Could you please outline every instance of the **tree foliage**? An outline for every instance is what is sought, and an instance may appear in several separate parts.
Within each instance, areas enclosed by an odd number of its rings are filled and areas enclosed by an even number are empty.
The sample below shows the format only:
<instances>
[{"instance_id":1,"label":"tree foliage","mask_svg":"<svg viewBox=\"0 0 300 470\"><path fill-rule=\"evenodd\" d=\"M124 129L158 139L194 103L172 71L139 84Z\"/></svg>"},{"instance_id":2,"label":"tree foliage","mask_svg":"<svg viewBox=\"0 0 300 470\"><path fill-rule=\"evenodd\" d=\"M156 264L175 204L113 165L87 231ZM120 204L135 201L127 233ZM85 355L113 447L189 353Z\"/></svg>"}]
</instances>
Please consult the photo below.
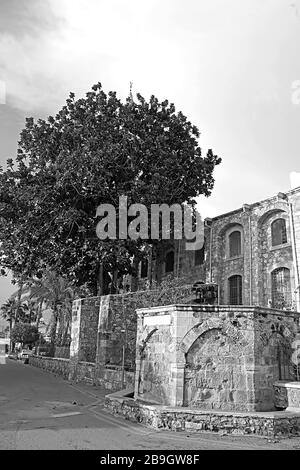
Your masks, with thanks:
<instances>
[{"instance_id":1,"label":"tree foliage","mask_svg":"<svg viewBox=\"0 0 300 470\"><path fill-rule=\"evenodd\" d=\"M153 95L148 102L138 93L136 103L130 98L123 104L117 97L115 92L104 93L99 83L84 98L77 100L72 92L65 105L56 116L37 120L28 117L25 128L21 133L17 157L15 161L9 159L7 169L0 174L0 262L3 274L10 269L17 278L41 277L46 267L79 285L89 284L94 293L100 264L110 273L116 268L122 273L132 272L132 256L142 256L140 240L101 241L95 237L95 214L97 206L102 203L108 203L118 206L120 196L128 196L128 204L141 203L149 208L151 204L195 203L195 198L201 194L210 195L214 184L213 171L220 160L210 149L204 157L198 144L199 130L180 112L176 112L175 106L167 101L160 102Z\"/></svg>"},{"instance_id":2,"label":"tree foliage","mask_svg":"<svg viewBox=\"0 0 300 470\"><path fill-rule=\"evenodd\" d=\"M22 302L24 303L19 304L15 298L13 299L8 299L1 307L0 311L0 315L11 325L19 321L25 323L30 323L35 320L36 312L31 303Z\"/></svg>"},{"instance_id":3,"label":"tree foliage","mask_svg":"<svg viewBox=\"0 0 300 470\"><path fill-rule=\"evenodd\" d=\"M70 285L67 279L57 275L55 272L49 271L45 271L41 279L35 279L28 281L29 293L29 299L34 300L36 304L40 306L39 312L41 316L43 308L48 308L52 310L52 318L49 326L51 341L54 344L58 323L60 327L60 335L67 336L71 322L72 310L72 304L76 295L79 295L81 289L76 289Z\"/></svg>"},{"instance_id":4,"label":"tree foliage","mask_svg":"<svg viewBox=\"0 0 300 470\"><path fill-rule=\"evenodd\" d=\"M10 338L13 343L21 343L23 347L23 345L31 345L35 343L39 340L40 335L36 326L25 323L17 323L14 327L11 332Z\"/></svg>"}]
</instances>

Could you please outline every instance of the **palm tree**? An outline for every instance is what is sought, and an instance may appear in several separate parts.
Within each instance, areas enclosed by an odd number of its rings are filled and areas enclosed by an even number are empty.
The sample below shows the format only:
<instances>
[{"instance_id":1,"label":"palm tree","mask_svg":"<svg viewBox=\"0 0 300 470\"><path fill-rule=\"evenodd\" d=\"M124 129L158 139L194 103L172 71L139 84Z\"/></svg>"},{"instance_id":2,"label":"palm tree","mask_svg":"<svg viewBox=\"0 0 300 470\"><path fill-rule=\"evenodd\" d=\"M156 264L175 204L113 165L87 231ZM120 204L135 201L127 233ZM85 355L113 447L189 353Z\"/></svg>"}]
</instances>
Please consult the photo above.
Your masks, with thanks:
<instances>
[{"instance_id":1,"label":"palm tree","mask_svg":"<svg viewBox=\"0 0 300 470\"><path fill-rule=\"evenodd\" d=\"M11 329L18 321L26 323L31 322L30 320L34 314L33 306L29 307L26 303L19 304L19 301L15 298L11 298L5 302L1 307L1 315L9 324Z\"/></svg>"},{"instance_id":2,"label":"palm tree","mask_svg":"<svg viewBox=\"0 0 300 470\"><path fill-rule=\"evenodd\" d=\"M50 271L46 271L41 279L32 280L29 284L30 288L29 298L35 301L39 306L38 323L41 316L43 307L50 308L53 312L50 331L51 343L54 344L56 336L58 324L61 323L66 323L66 328L68 328L71 320L72 304L75 295L75 291L65 278L59 276L54 272Z\"/></svg>"},{"instance_id":3,"label":"palm tree","mask_svg":"<svg viewBox=\"0 0 300 470\"><path fill-rule=\"evenodd\" d=\"M35 300L29 298L22 304L22 308L24 313L23 317L26 316L23 321L26 323L30 323L31 324L34 322L36 322L39 315L39 306Z\"/></svg>"},{"instance_id":4,"label":"palm tree","mask_svg":"<svg viewBox=\"0 0 300 470\"><path fill-rule=\"evenodd\" d=\"M18 281L18 290L16 302L16 307L17 305L16 312L16 321L17 321L19 313L21 313L20 310L21 304L21 300L23 292L24 282L22 278Z\"/></svg>"},{"instance_id":5,"label":"palm tree","mask_svg":"<svg viewBox=\"0 0 300 470\"><path fill-rule=\"evenodd\" d=\"M16 316L17 305L15 299L8 299L1 307L1 315L9 324L9 331L11 334L12 327L15 320Z\"/></svg>"},{"instance_id":6,"label":"palm tree","mask_svg":"<svg viewBox=\"0 0 300 470\"><path fill-rule=\"evenodd\" d=\"M30 319L29 312L28 306L25 304L20 304L18 299L14 298L9 299L1 306L0 311L1 316L9 323L9 335L11 335L11 332L16 323L20 321L26 323ZM11 345L10 349L15 346ZM30 312L30 315L32 315L32 312Z\"/></svg>"}]
</instances>

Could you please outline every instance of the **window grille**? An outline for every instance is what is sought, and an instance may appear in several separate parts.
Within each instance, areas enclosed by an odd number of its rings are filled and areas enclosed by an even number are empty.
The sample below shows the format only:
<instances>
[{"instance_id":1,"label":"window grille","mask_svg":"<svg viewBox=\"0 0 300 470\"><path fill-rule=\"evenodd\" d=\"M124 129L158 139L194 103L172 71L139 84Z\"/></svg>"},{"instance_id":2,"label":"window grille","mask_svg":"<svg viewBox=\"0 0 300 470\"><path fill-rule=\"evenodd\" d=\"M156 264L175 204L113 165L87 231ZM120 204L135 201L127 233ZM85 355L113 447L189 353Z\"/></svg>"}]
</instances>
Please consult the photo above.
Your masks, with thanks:
<instances>
[{"instance_id":1,"label":"window grille","mask_svg":"<svg viewBox=\"0 0 300 470\"><path fill-rule=\"evenodd\" d=\"M238 275L235 275L229 278L229 301L230 305L242 305L242 276Z\"/></svg>"},{"instance_id":2,"label":"window grille","mask_svg":"<svg viewBox=\"0 0 300 470\"><path fill-rule=\"evenodd\" d=\"M293 307L291 288L290 277L290 270L287 268L279 268L274 270L271 274L272 294L272 307L274 308L286 310L291 310Z\"/></svg>"}]
</instances>

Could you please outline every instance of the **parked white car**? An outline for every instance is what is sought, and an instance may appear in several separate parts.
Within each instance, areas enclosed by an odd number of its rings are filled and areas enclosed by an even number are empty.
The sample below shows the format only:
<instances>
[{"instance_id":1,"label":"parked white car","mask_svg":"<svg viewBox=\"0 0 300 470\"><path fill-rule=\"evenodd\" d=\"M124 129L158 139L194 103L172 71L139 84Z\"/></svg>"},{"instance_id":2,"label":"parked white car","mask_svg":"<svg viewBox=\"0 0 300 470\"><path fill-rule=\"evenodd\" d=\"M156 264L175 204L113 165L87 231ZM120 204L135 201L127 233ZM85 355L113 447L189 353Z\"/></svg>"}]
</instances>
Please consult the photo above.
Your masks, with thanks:
<instances>
[{"instance_id":1,"label":"parked white car","mask_svg":"<svg viewBox=\"0 0 300 470\"><path fill-rule=\"evenodd\" d=\"M33 351L28 349L22 349L18 355L18 359L22 360L25 364L27 364L29 360L29 355L30 357L33 353Z\"/></svg>"}]
</instances>

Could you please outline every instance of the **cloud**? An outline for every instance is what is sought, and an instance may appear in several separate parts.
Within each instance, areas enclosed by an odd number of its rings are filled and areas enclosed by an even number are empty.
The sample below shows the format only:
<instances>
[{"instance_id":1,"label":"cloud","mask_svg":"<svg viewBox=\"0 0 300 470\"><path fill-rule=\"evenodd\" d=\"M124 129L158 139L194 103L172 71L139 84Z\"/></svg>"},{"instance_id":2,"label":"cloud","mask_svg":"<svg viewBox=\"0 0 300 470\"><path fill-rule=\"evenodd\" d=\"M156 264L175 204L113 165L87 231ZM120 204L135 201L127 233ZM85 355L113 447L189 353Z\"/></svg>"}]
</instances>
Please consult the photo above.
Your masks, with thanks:
<instances>
[{"instance_id":1,"label":"cloud","mask_svg":"<svg viewBox=\"0 0 300 470\"><path fill-rule=\"evenodd\" d=\"M0 0L0 80L5 81L8 107L13 106L25 114L42 117L58 112L71 90L81 97L96 82L101 81L105 90L115 90L123 100L129 92L129 82L133 81L134 92L141 92L146 98L153 93L160 99L167 98L177 105L201 131L200 145L203 149L212 148L224 161L216 173L216 185L207 210L224 211L270 195L287 184L289 171L297 166L299 151L299 139L300 107L291 106L291 82L300 79L300 64L299 49L300 33L299 22L288 2L280 0L225 0L211 0L206 2L197 0L146 0Z\"/></svg>"},{"instance_id":2,"label":"cloud","mask_svg":"<svg viewBox=\"0 0 300 470\"><path fill-rule=\"evenodd\" d=\"M21 40L24 36L29 34L38 37L42 31L46 32L56 29L58 17L56 17L50 5L47 0L1 0L1 4L0 8L1 12L0 21L0 31L4 31L13 35Z\"/></svg>"},{"instance_id":3,"label":"cloud","mask_svg":"<svg viewBox=\"0 0 300 470\"><path fill-rule=\"evenodd\" d=\"M128 93L129 83L133 79L135 89L147 95L154 93L163 99L167 96L195 114L195 98L208 109L210 100L215 99L215 103L230 102L240 93L245 98L250 91L255 97L264 79L266 91L256 99L278 99L276 83L272 87L270 77L255 73L249 69L254 57L260 67L272 60L276 49L272 42L272 32L277 26L275 21L264 41L271 57L265 56L263 46L259 52L255 46L265 34L265 21L268 17L268 11L274 14L278 8L278 0L260 2L246 1L241 5L234 0L203 2L188 0L183 4L181 0L149 0L145 2L137 0L30 0L1 0L0 39L0 79L5 80L9 102L14 106L25 111L54 110L61 105L71 90L81 94L89 90L92 84L102 81L106 89L116 89L123 98ZM247 75L252 74L251 80L247 80Z\"/></svg>"},{"instance_id":4,"label":"cloud","mask_svg":"<svg viewBox=\"0 0 300 470\"><path fill-rule=\"evenodd\" d=\"M41 0L2 0L0 8L0 79L5 82L8 102L17 108L23 110L31 110L44 108L55 96L55 87L49 79L54 72L46 60L57 41L63 25L63 19L56 16L48 2Z\"/></svg>"},{"instance_id":5,"label":"cloud","mask_svg":"<svg viewBox=\"0 0 300 470\"><path fill-rule=\"evenodd\" d=\"M11 5L5 0L2 19L6 17L8 28L3 27L0 36L0 79L5 81L9 100L13 106L26 111L54 110L60 106L71 90L81 94L89 90L94 83L103 80L110 89L121 84L121 94L128 94L130 81L142 65L145 71L143 56L152 50L152 55L146 67L153 74L154 68L159 62L159 56L155 62L155 55L159 46L159 38L155 39L143 31L143 22L150 7L135 0L127 3L119 0L100 1L96 0L83 1L79 0L26 0L27 9L21 9L13 22L12 11L18 10L17 5ZM153 6L157 4L156 0L149 3ZM49 19L45 23L45 15Z\"/></svg>"}]
</instances>

